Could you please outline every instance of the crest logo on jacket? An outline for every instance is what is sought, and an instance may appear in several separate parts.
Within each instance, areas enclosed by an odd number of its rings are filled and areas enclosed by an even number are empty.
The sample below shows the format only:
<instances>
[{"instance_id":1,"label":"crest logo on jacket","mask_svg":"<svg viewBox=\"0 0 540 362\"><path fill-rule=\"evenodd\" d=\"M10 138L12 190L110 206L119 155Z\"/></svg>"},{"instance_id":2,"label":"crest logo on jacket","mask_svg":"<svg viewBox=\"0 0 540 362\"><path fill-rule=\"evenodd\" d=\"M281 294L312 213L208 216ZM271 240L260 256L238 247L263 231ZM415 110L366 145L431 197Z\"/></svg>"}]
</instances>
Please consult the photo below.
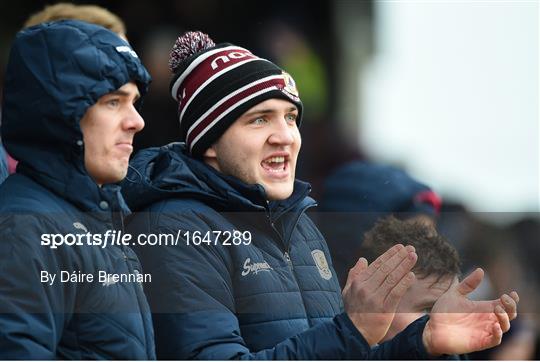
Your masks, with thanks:
<instances>
[{"instance_id":1,"label":"crest logo on jacket","mask_svg":"<svg viewBox=\"0 0 540 362\"><path fill-rule=\"evenodd\" d=\"M324 252L318 249L316 249L311 252L313 258L318 269L320 275L323 279L328 280L332 278L332 273L330 269L329 265L326 259Z\"/></svg>"},{"instance_id":2,"label":"crest logo on jacket","mask_svg":"<svg viewBox=\"0 0 540 362\"><path fill-rule=\"evenodd\" d=\"M241 274L242 276L246 276L251 273L255 274L255 275L259 273L260 272L264 271L268 272L273 269L266 261L262 262L256 262L252 263L250 258L247 258L244 263L243 266L243 270Z\"/></svg>"}]
</instances>

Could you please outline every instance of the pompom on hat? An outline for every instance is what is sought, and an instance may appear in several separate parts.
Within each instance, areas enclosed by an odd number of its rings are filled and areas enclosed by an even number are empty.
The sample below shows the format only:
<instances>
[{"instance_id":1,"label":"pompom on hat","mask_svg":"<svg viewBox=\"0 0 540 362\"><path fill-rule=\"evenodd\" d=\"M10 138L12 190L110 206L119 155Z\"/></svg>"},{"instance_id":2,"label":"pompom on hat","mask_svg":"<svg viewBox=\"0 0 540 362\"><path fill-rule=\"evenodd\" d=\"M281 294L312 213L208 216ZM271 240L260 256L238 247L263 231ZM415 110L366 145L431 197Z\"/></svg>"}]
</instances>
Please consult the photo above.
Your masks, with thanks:
<instances>
[{"instance_id":1,"label":"pompom on hat","mask_svg":"<svg viewBox=\"0 0 540 362\"><path fill-rule=\"evenodd\" d=\"M241 115L254 106L268 99L275 98L284 99L296 105L299 113L297 122L300 124L303 106L294 81L290 75L268 60L257 57L248 50L228 43L216 44L203 32L188 32L178 38L171 52L169 66L174 75L170 85L171 96L178 102L178 113L181 135L192 155L199 158Z\"/></svg>"}]
</instances>

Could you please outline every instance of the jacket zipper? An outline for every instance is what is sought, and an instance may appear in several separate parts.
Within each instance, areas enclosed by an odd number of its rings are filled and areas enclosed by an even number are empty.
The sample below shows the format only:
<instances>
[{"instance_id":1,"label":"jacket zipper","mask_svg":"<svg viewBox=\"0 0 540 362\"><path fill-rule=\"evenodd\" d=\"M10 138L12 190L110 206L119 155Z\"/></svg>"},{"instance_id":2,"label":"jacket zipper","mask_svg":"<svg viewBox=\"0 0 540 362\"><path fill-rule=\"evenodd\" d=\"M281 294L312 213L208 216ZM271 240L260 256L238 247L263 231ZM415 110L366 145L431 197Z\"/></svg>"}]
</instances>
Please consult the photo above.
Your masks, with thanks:
<instances>
[{"instance_id":1,"label":"jacket zipper","mask_svg":"<svg viewBox=\"0 0 540 362\"><path fill-rule=\"evenodd\" d=\"M141 300L141 298L145 298L143 290L140 286L135 286L134 291L138 306L141 316L140 320L141 320L143 327L143 333L145 341L144 349L148 357L151 356L150 346L151 344L151 339L147 332L153 327L149 326L147 322L143 315L145 313L150 313L150 309L143 308L144 301ZM122 253L122 256L126 265L129 274L134 274L134 270L130 262L131 260L136 261L140 264L140 261L137 259L129 258L126 252L128 247L123 245L119 247ZM113 221L112 226L117 229L117 227L115 224L115 216L119 216L120 223L119 224L121 230L125 232L124 218L122 212L118 212L118 215L116 215L111 211L111 221Z\"/></svg>"},{"instance_id":2,"label":"jacket zipper","mask_svg":"<svg viewBox=\"0 0 540 362\"><path fill-rule=\"evenodd\" d=\"M297 287L301 297L302 301L302 305L306 319L310 327L312 326L306 309L303 295L297 278L295 274L294 266L291 259L290 254L290 246L287 246L282 236L275 227L274 223L271 219L270 214L268 217L270 224L272 228L280 238L283 245L285 249L283 255L283 257L287 264L290 269L291 275ZM300 217L310 206L303 208L299 214L300 215L296 221L294 225L293 230L297 225Z\"/></svg>"},{"instance_id":3,"label":"jacket zipper","mask_svg":"<svg viewBox=\"0 0 540 362\"><path fill-rule=\"evenodd\" d=\"M284 260L285 260L292 271L294 270L294 266L290 257L290 246L287 246L288 243L286 243L282 236L277 230L274 223L271 218L270 211L268 207L268 219L272 228L280 238L285 250L283 256ZM294 225L292 229L294 230L298 224L300 217L305 213L307 209L317 206L317 203L305 206L298 214L299 215L295 221ZM293 276L295 280L298 286L298 282L293 272ZM267 205L270 203L267 201Z\"/></svg>"},{"instance_id":4,"label":"jacket zipper","mask_svg":"<svg viewBox=\"0 0 540 362\"><path fill-rule=\"evenodd\" d=\"M266 200L267 206L267 218L269 222L272 229L279 237L285 250L283 254L283 257L292 272L294 269L290 256L289 251L290 251L285 242L282 235L281 235L275 227L275 224L273 220L272 221L271 212L269 206L269 202L270 201ZM298 283L294 274L295 273L292 273L293 277L294 278L297 285L298 285Z\"/></svg>"},{"instance_id":5,"label":"jacket zipper","mask_svg":"<svg viewBox=\"0 0 540 362\"><path fill-rule=\"evenodd\" d=\"M294 270L294 268L288 251L285 251L284 254L284 258L288 264L291 270ZM293 273L293 276L295 279L296 282L296 278Z\"/></svg>"}]
</instances>

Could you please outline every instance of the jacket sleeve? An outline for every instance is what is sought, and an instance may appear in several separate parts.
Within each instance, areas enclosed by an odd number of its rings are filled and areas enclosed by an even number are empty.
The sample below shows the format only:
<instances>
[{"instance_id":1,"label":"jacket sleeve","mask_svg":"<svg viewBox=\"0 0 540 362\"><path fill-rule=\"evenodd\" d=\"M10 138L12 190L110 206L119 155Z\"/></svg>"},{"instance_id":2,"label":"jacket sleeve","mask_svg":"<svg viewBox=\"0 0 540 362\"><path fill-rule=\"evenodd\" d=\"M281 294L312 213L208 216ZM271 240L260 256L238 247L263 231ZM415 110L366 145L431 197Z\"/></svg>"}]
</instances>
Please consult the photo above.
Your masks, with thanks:
<instances>
[{"instance_id":1,"label":"jacket sleeve","mask_svg":"<svg viewBox=\"0 0 540 362\"><path fill-rule=\"evenodd\" d=\"M426 315L418 319L412 323L404 330L398 334L392 339L374 347L371 351L369 358L371 360L420 360L435 359L435 358L430 357L424 346L422 337L424 328L430 317ZM461 360L460 356L456 355L442 355L436 359L439 360Z\"/></svg>"},{"instance_id":2,"label":"jacket sleeve","mask_svg":"<svg viewBox=\"0 0 540 362\"><path fill-rule=\"evenodd\" d=\"M259 351L250 351L242 337L238 318L235 312L234 292L231 281L230 256L225 248L217 246L190 246L180 243L175 246L147 247L137 250L145 272L152 274L152 283L145 284L145 291L152 309L156 342L156 351L158 359L172 359L176 360L195 359L213 360L242 359L276 359L280 360L297 359L307 360L318 359L364 359L369 355L370 347L345 314L338 315L333 319L319 324L291 338L284 340L271 348ZM172 227L168 229L156 228L153 232L162 232L167 233L173 231ZM135 225L140 223L134 219Z\"/></svg>"},{"instance_id":3,"label":"jacket sleeve","mask_svg":"<svg viewBox=\"0 0 540 362\"><path fill-rule=\"evenodd\" d=\"M37 231L35 218L21 217L12 216L0 216L0 360L13 359L38 359L45 360L56 359L56 347L59 341L65 318L63 293L58 281L52 286L40 282L41 270L58 273L58 266L51 262L54 258L53 254L40 249L40 237Z\"/></svg>"},{"instance_id":4,"label":"jacket sleeve","mask_svg":"<svg viewBox=\"0 0 540 362\"><path fill-rule=\"evenodd\" d=\"M423 331L429 317L425 316L413 322L404 330L398 334L392 339L376 346L372 350L368 359L375 360L421 360L430 359L423 345L422 337Z\"/></svg>"}]
</instances>

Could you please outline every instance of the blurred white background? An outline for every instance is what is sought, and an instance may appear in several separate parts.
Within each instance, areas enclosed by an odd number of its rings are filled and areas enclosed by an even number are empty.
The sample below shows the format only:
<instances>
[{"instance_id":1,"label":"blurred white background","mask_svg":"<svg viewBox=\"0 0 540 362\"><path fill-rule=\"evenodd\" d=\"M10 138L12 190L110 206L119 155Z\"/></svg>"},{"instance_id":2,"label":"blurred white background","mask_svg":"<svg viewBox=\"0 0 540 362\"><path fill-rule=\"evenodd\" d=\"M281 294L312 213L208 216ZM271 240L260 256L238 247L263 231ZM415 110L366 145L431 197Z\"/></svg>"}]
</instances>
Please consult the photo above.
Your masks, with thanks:
<instances>
[{"instance_id":1,"label":"blurred white background","mask_svg":"<svg viewBox=\"0 0 540 362\"><path fill-rule=\"evenodd\" d=\"M402 165L413 175L429 184L444 197L458 199L475 212L513 212L540 211L539 72L539 7L537 1L377 1L375 5L375 52L373 60L363 72L360 138L370 155L379 160Z\"/></svg>"}]
</instances>

